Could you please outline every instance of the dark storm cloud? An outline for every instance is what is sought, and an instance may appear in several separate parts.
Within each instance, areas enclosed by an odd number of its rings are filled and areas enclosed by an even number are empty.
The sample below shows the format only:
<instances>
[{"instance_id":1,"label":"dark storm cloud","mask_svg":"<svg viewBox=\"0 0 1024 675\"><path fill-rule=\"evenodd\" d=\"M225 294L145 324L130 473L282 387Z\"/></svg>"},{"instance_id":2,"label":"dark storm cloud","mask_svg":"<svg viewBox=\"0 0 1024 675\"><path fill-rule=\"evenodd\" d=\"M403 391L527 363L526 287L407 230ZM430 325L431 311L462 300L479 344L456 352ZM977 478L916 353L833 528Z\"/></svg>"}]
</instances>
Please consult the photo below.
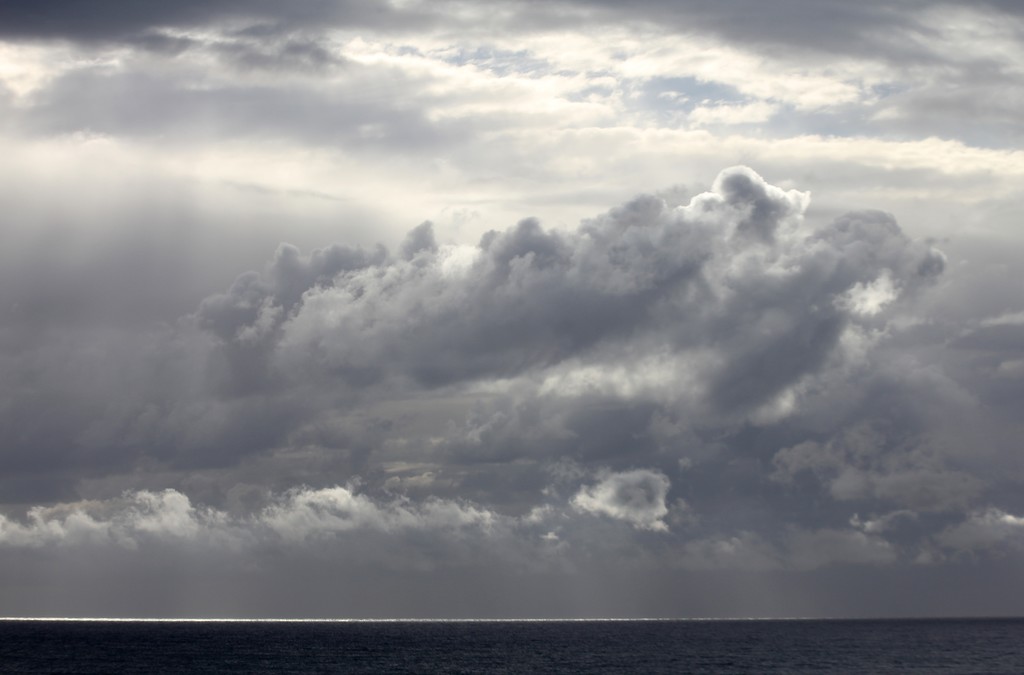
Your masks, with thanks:
<instances>
[{"instance_id":1,"label":"dark storm cloud","mask_svg":"<svg viewBox=\"0 0 1024 675\"><path fill-rule=\"evenodd\" d=\"M972 503L984 490L984 482L968 473L949 468L928 448L914 442L914 438L899 428L883 427L876 422L851 426L823 445L809 442L780 450L773 459L776 470L772 478L787 483L794 481L803 472L809 472L826 485L829 495L838 501L883 504L914 509L908 513L927 511L959 511Z\"/></svg>"},{"instance_id":2,"label":"dark storm cloud","mask_svg":"<svg viewBox=\"0 0 1024 675\"><path fill-rule=\"evenodd\" d=\"M1012 236L991 234L1013 217L997 213L1012 157L959 144L1004 142L1017 128L1018 79L1009 40L1022 33L1014 3L754 2L506 2L489 6L487 23L472 4L361 2L78 2L0 3L0 34L14 58L0 85L1 124L15 153L0 245L0 573L0 605L27 613L109 607L112 613L306 613L494 613L496 605L561 614L703 606L715 612L849 613L850 607L944 607L933 586L975 583L980 569L1013 580L997 563L1024 555L1024 484L1019 450L1024 396L1024 327ZM331 234L303 232L315 196L341 195L382 210L420 209L398 189L381 201L380 184L401 175L450 213L455 183L472 198L555 203L575 187L544 186L551 198L527 193L579 160L587 198L623 186L620 167L646 164L663 133L655 163L684 147L733 160L793 147L792 157L771 159L785 190L738 166L691 200L642 195L570 229L533 218L499 223L468 247L445 244L467 233L424 222L385 247L364 244L380 223L329 202ZM933 218L964 219L952 262L881 211L811 211L800 175L821 192L915 195L900 218L912 232L932 231ZM757 140L699 135L678 127L701 98L708 104L774 109ZM280 187L295 210L269 208L271 186L298 156L313 161L284 181L328 181L306 192ZM720 57L721 72L665 74L665 62L685 69L694 41ZM237 187L222 211L203 213L199 203L229 199L194 186L219 175ZM903 144L891 139L938 133L956 140ZM169 173L126 178L150 161ZM349 183L345 168L362 161L368 172ZM580 43L551 48L566 27ZM621 51L604 43L605 34L627 35ZM818 103L823 85L847 98ZM940 185L946 202L918 198ZM341 230L351 238L315 250ZM667 126L629 129L637 118ZM884 128L888 142L861 136ZM1001 597L971 606L1006 607ZM84 159L65 164L70 146Z\"/></svg>"},{"instance_id":3,"label":"dark storm cloud","mask_svg":"<svg viewBox=\"0 0 1024 675\"><path fill-rule=\"evenodd\" d=\"M475 249L423 250L413 258L351 271L307 293L292 317L282 313L280 359L297 367L313 363L323 372L394 375L429 388L482 378L511 377L557 365L569 359L623 359L638 361L653 350L666 349L677 355L704 348L714 355L693 379L704 384L712 410L752 411L807 374L815 372L833 352L846 325L863 321L905 292L910 293L942 271L942 255L906 238L888 215L874 213L852 214L815 233L802 225L805 196L771 187L747 169L723 173L712 192L698 196L688 206L671 210L659 198L643 197L567 233L547 231L535 220L523 220L508 231L487 233ZM254 313L243 330L258 329Z\"/></svg>"},{"instance_id":4,"label":"dark storm cloud","mask_svg":"<svg viewBox=\"0 0 1024 675\"><path fill-rule=\"evenodd\" d=\"M201 28L213 23L235 20L253 24L261 23L287 28L306 27L319 28L325 25L346 26L397 26L420 23L423 15L416 11L396 11L389 3L372 0L306 0L285 4L267 0L188 0L181 2L124 2L120 0L104 0L88 2L81 0L61 0L42 4L25 0L13 0L0 6L0 37L20 39L59 39L88 41L133 39L164 28Z\"/></svg>"},{"instance_id":5,"label":"dark storm cloud","mask_svg":"<svg viewBox=\"0 0 1024 675\"><path fill-rule=\"evenodd\" d=\"M898 34L915 34L925 41L935 34L915 20L922 11L957 4L938 0L912 0L896 6L874 0L867 2L792 0L770 3L742 0L715 3L645 0L625 6L604 0L566 0L552 3L507 2L512 19L505 30L521 28L547 29L584 23L648 23L676 32L710 33L744 45L769 48L784 53L800 50L867 56L925 58L928 54L912 41L895 39ZM109 0L94 2L63 0L42 4L18 0L4 3L0 11L0 37L20 39L47 39L129 41L171 51L185 46L172 44L175 38L159 32L166 29L186 30L231 22L242 25L251 34L277 35L295 29L364 28L391 30L459 25L461 5L456 3L394 7L390 2L371 0L306 0L284 4L264 1L214 0L209 2L137 3ZM1013 17L1020 12L1012 2L986 2L987 8Z\"/></svg>"},{"instance_id":6,"label":"dark storm cloud","mask_svg":"<svg viewBox=\"0 0 1024 675\"><path fill-rule=\"evenodd\" d=\"M273 322L273 318L260 313L277 309L286 312L292 310L306 291L319 285L332 283L335 277L341 274L384 263L387 255L386 250L380 247L370 252L357 248L336 244L303 257L296 247L286 244L280 246L264 274L249 272L238 277L226 293L211 296L203 301L196 315L200 326L225 340L242 337L241 330ZM259 338L258 329L251 339Z\"/></svg>"},{"instance_id":7,"label":"dark storm cloud","mask_svg":"<svg viewBox=\"0 0 1024 675\"><path fill-rule=\"evenodd\" d=\"M1018 322L1009 321L1005 323L992 323L981 326L960 337L953 342L951 346L955 348L1018 355L1024 355L1024 321Z\"/></svg>"},{"instance_id":8,"label":"dark storm cloud","mask_svg":"<svg viewBox=\"0 0 1024 675\"><path fill-rule=\"evenodd\" d=\"M880 569L1017 553L1022 526L1011 482L998 482L940 444L940 419L970 409L972 398L936 366L906 359L913 337L886 341L883 335L945 271L944 257L927 244L909 239L889 214L860 210L820 225L803 220L808 195L775 187L747 168L723 171L710 190L675 209L653 196L640 196L571 230L550 230L531 218L484 235L476 246L440 245L430 222L415 227L395 251L336 244L306 254L282 244L262 271L244 273L223 292L207 296L190 317L147 334L48 339L2 364L5 374L22 372L3 407L5 500L61 502L0 518L0 547L6 556L58 567L71 558L104 568L119 560L125 574L151 574L169 554L210 570L243 555L255 567L302 578L327 561L359 578L367 566L399 576L448 570L523 576L569 573L618 574L625 570L782 574L854 566ZM955 345L957 353L991 350L1013 362L1016 314L990 319ZM120 491L143 481L160 489Z\"/></svg>"},{"instance_id":9,"label":"dark storm cloud","mask_svg":"<svg viewBox=\"0 0 1024 675\"><path fill-rule=\"evenodd\" d=\"M549 231L532 219L485 235L477 247L438 246L428 222L410 232L399 255L337 246L307 255L283 246L265 272L243 274L227 293L208 297L196 314L199 325L219 338L213 361L235 362L226 392L242 395L301 382L341 396L385 400L394 393L441 396L497 378L526 378L526 389L467 414L452 407L448 424L407 436L402 423L378 431L376 461L412 461L411 469L388 473L364 464L364 473L410 493L460 495L522 511L529 507L528 494L551 483L550 460L621 471L644 467L675 475L681 460L763 461L769 466L725 477L703 467L710 481L763 481L776 451L812 437L828 481L846 465L830 455L829 434L858 417L893 421L897 440L926 423L900 400L922 400L912 383L904 391L862 375L846 384L851 372L875 373L875 366L841 346L841 339L868 340L898 306L943 272L943 257L927 245L907 239L890 215L854 211L819 229L802 222L807 196L774 188L746 168L724 172L713 189L675 210L654 197L641 197L585 223L573 232ZM966 500L978 494L977 482L924 457L885 483L886 464L869 464L859 492L840 493L840 499L893 498L901 488L946 475L965 487ZM754 443L729 426L752 418L769 424L792 417L796 426ZM656 379L662 372L687 385L683 392L667 390ZM903 499L924 507L935 491ZM572 381L581 368L592 379L581 388ZM624 391L617 377L639 378ZM741 450L722 453L723 442ZM383 450L398 441L404 451Z\"/></svg>"},{"instance_id":10,"label":"dark storm cloud","mask_svg":"<svg viewBox=\"0 0 1024 675\"><path fill-rule=\"evenodd\" d=\"M641 197L567 232L548 230L532 219L485 235L476 247L438 246L429 222L412 230L395 258L383 249L333 245L306 255L284 244L263 272L242 274L229 289L201 302L194 323L209 339L185 326L152 325L134 338L111 327L90 329L49 318L53 330L6 328L11 405L4 408L9 449L4 458L7 469L28 476L60 464L68 476L123 470L144 456L178 467L227 466L278 447L306 447L322 456L349 452L369 473L378 470L365 463L375 447L405 441L402 420L383 410L372 414L392 422L331 440L317 429L352 426L330 410L359 409L360 401L387 401L394 386L445 396L475 382L524 377L547 389L536 405L514 393L509 404L473 417L455 406L423 433L440 438L434 447L420 449L455 495L461 484L483 500L497 481L488 470L526 457L537 463L561 457L622 471L641 466L671 471L679 453L660 456L658 436L650 431L665 404L720 419L745 420L790 388L845 360L838 338L848 326L868 325L942 270L941 257L927 246L908 240L885 214L854 213L819 231L802 223L805 195L772 187L748 169L725 171L713 190L674 210L656 197ZM633 373L635 393L628 393L616 376L600 376L593 391L572 382L579 368ZM524 489L543 487L545 476L532 469L522 475ZM688 386L684 392L666 390L657 380L659 371ZM522 498L507 493L500 501L523 504ZM11 314L21 322L32 307Z\"/></svg>"}]
</instances>

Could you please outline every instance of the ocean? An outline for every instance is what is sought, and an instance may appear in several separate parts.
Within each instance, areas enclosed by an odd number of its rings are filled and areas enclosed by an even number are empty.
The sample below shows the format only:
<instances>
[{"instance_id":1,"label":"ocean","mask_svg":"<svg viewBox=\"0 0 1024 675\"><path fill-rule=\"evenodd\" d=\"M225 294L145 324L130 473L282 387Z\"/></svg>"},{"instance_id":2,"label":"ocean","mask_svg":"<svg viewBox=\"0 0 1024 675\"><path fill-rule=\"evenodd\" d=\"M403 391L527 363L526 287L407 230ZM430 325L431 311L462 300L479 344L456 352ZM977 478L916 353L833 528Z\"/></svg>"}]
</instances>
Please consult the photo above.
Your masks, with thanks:
<instances>
[{"instance_id":1,"label":"ocean","mask_svg":"<svg viewBox=\"0 0 1024 675\"><path fill-rule=\"evenodd\" d=\"M490 673L848 673L1024 673L1024 619L802 620L593 620L571 621L234 621L40 620L0 619L0 671L7 673Z\"/></svg>"}]
</instances>

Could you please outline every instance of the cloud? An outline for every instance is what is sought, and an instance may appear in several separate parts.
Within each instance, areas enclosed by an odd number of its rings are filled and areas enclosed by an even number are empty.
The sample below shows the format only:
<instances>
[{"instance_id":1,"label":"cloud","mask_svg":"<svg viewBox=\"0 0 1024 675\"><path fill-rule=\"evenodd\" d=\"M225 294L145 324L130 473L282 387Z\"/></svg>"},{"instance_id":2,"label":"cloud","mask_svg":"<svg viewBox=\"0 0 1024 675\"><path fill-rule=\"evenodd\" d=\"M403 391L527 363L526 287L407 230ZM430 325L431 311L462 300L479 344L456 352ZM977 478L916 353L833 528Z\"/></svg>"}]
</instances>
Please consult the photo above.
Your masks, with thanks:
<instances>
[{"instance_id":1,"label":"cloud","mask_svg":"<svg viewBox=\"0 0 1024 675\"><path fill-rule=\"evenodd\" d=\"M796 395L791 388L823 367L839 350L843 332L934 279L944 268L941 254L904 236L889 215L868 212L846 215L823 229L808 228L802 217L808 203L806 194L778 189L747 168L723 171L710 191L673 210L658 198L644 196L584 223L574 231L546 230L534 219L521 220L514 228L486 233L474 250L417 243L415 234L399 259L346 250L346 263L315 273L309 268L326 255L318 251L306 262L292 249L282 249L265 275L246 274L227 293L206 299L197 315L202 326L237 344L241 335L278 334L272 366L364 385L392 378L431 388L489 378L512 378L569 364L611 366L609 359L639 363L650 353L671 355L660 367L690 368L686 362L701 354L699 371L686 373L706 405L719 412L753 412L785 395ZM849 300L873 284L885 286L885 303ZM297 267L282 277L287 264Z\"/></svg>"},{"instance_id":2,"label":"cloud","mask_svg":"<svg viewBox=\"0 0 1024 675\"><path fill-rule=\"evenodd\" d=\"M320 537L353 530L373 530L383 532L400 532L407 530L450 531L465 528L488 530L500 520L494 513L471 506L443 500L432 499L421 505L414 505L400 500L388 504L380 505L346 487L334 487L317 490L292 490L282 502L268 507L258 516L258 520L286 540L293 541Z\"/></svg>"},{"instance_id":3,"label":"cloud","mask_svg":"<svg viewBox=\"0 0 1024 675\"><path fill-rule=\"evenodd\" d=\"M657 196L641 196L570 229L546 228L535 218L485 233L475 246L439 244L429 222L415 228L393 254L384 248L335 244L306 253L284 243L262 270L243 273L225 291L206 296L187 320L147 326L146 332L75 327L77 340L60 340L56 331L30 342L8 366L35 381L35 392L7 408L12 449L3 461L21 472L89 452L93 474L101 477L150 460L175 469L233 467L257 457L299 481L310 481L305 461L370 476L386 461L407 462L415 450L434 479L404 482L413 490L473 491L473 498L523 505L522 489L542 489L543 471L525 464L516 489L488 474L520 458L535 463L569 458L620 472L639 465L670 471L683 451L652 433L653 418L701 420L691 439L740 422L769 426L836 406L830 391L858 400L864 382L849 375L874 368L868 356L890 320L943 273L944 258L928 244L907 238L888 214L859 211L819 225L804 219L810 196L771 185L747 167L722 171L709 190L676 207ZM61 498L79 470L65 460ZM469 414L464 397L480 397L480 413ZM61 410L61 426L43 422L52 410ZM56 367L56 363L88 363L78 370ZM307 459L297 463L284 461L291 452ZM884 289L884 303L870 294Z\"/></svg>"},{"instance_id":4,"label":"cloud","mask_svg":"<svg viewBox=\"0 0 1024 675\"><path fill-rule=\"evenodd\" d=\"M803 474L809 474L826 486L832 498L839 501L881 501L894 503L911 509L929 511L945 511L961 509L982 493L985 484L974 475L946 467L942 457L926 446L892 444L892 434L880 428L865 424L849 428L826 443L806 442L779 450L772 460L775 467L772 479L790 485Z\"/></svg>"},{"instance_id":5,"label":"cloud","mask_svg":"<svg viewBox=\"0 0 1024 675\"><path fill-rule=\"evenodd\" d=\"M668 531L666 497L671 485L665 474L648 468L618 472L603 471L592 485L582 485L570 501L541 503L520 516L509 516L461 499L428 498L416 501L400 496L373 498L353 485L318 488L301 487L264 496L264 505L239 514L193 503L188 496L174 489L133 491L105 500L90 500L31 507L23 519L0 516L0 548L34 550L44 553L70 549L85 551L121 550L124 555L140 555L169 548L222 555L263 557L274 551L306 559L326 555L340 564L378 564L400 569L449 567L480 563L480 557L531 570L586 566L589 556L602 555L611 567L639 565L651 568L679 567L689 569L811 569L839 564L887 564L897 561L896 548L876 534L854 530L790 528L776 541L748 531L699 537ZM992 510L940 535L937 540L947 546L980 548L996 540L979 536L977 532L997 524L1008 531L1020 523L1003 513ZM644 539L644 531L659 533L660 544ZM667 547L668 557L651 557L650 552ZM970 538L964 535L965 527L972 527ZM607 516L598 522L589 515Z\"/></svg>"},{"instance_id":6,"label":"cloud","mask_svg":"<svg viewBox=\"0 0 1024 675\"><path fill-rule=\"evenodd\" d=\"M368 2L360 0L333 2L311 1L284 7L272 2L245 2L237 0L191 1L169 4L126 5L116 0L106 0L86 6L72 0L57 2L43 11L31 2L18 0L5 4L0 13L1 36L18 39L60 39L90 41L101 40L128 40L167 28L190 29L220 23L235 23L291 27L320 27L326 22L340 26L396 25L423 15L414 11L396 12L389 3Z\"/></svg>"},{"instance_id":7,"label":"cloud","mask_svg":"<svg viewBox=\"0 0 1024 675\"><path fill-rule=\"evenodd\" d=\"M738 1L723 3L499 0L483 14L470 3L311 0L307 2L49 3L47 10L16 0L0 8L0 201L6 205L0 243L0 534L9 579L1 598L65 597L117 587L176 597L217 596L218 578L243 598L307 588L330 611L358 586L370 608L445 593L443 604L478 603L534 574L566 574L545 589L613 588L632 573L658 591L617 596L629 606L692 606L664 589L692 588L726 569L766 579L816 579L858 601L926 562L954 579L961 560L991 566L1017 555L1024 358L1018 284L1020 185L1021 12L1010 3ZM787 584L763 583L780 607L797 607ZM90 566L103 569L110 583L80 583ZM713 607L736 606L705 589Z\"/></svg>"},{"instance_id":8,"label":"cloud","mask_svg":"<svg viewBox=\"0 0 1024 675\"><path fill-rule=\"evenodd\" d=\"M148 539L192 540L218 530L225 523L224 516L210 509L195 509L187 496L174 490L166 490L159 492L141 491L125 494L122 498L103 502L94 501L30 508L24 525L0 516L0 544L13 547L70 546L85 544L115 544L132 549Z\"/></svg>"},{"instance_id":9,"label":"cloud","mask_svg":"<svg viewBox=\"0 0 1024 675\"><path fill-rule=\"evenodd\" d=\"M766 122L778 111L778 105L762 102L755 102L742 105L730 105L726 104L712 105L702 105L693 109L688 116L688 120L695 126L754 124Z\"/></svg>"},{"instance_id":10,"label":"cloud","mask_svg":"<svg viewBox=\"0 0 1024 675\"><path fill-rule=\"evenodd\" d=\"M824 529L815 531L798 531L791 534L789 542L792 563L796 568L810 569L833 564L891 564L898 560L897 552L892 545L881 537L857 531Z\"/></svg>"},{"instance_id":11,"label":"cloud","mask_svg":"<svg viewBox=\"0 0 1024 675\"><path fill-rule=\"evenodd\" d=\"M1024 543L1024 517L1018 517L995 507L973 512L963 521L947 528L935 536L935 540L942 546L959 551L982 551L989 549L1007 546L1020 548Z\"/></svg>"},{"instance_id":12,"label":"cloud","mask_svg":"<svg viewBox=\"0 0 1024 675\"><path fill-rule=\"evenodd\" d=\"M60 320L1 364L10 374L10 404L3 408L8 486L23 503L116 495L126 488L169 488L225 509L237 484L282 491L300 483L323 489L361 475L371 489L387 488L411 499L468 499L496 513L523 514L542 492L612 517L616 485L553 480L550 467L575 465L580 476L628 474L639 466L664 477L677 490L682 459L694 465L706 487L688 487L678 495L704 523L703 507L722 514L712 525L726 533L750 529L744 510L720 510L716 489L766 490L769 512L795 491L792 485L764 483L764 472L736 468L771 456L812 436L828 462L812 474L835 498L834 511L808 514L801 526L818 527L847 523L846 505L879 499L917 509L963 508L984 492L984 481L925 452L884 462L888 440L876 454L855 460L827 439L858 414L881 414L865 403L886 365L874 359L892 322L943 274L943 257L929 245L905 236L890 215L858 211L827 222L808 221L809 194L772 185L749 168L723 170L709 188L675 207L658 196L642 195L571 228L547 227L534 218L483 235L475 245L441 244L434 225L424 222L393 248L338 243L307 252L283 243L260 271L244 272L223 291L206 296L189 317L139 330L105 326L92 332ZM683 526L653 482L652 512L619 522L646 529ZM884 286L886 301L865 312L859 295ZM917 400L916 391L935 387L932 379L888 396ZM803 469L781 461L777 467L801 479ZM906 418L882 435L903 434Z\"/></svg>"},{"instance_id":13,"label":"cloud","mask_svg":"<svg viewBox=\"0 0 1024 675\"><path fill-rule=\"evenodd\" d=\"M275 542L285 545L313 543L353 532L376 532L400 536L411 531L454 532L467 528L486 533L511 522L489 511L458 502L434 499L416 505L401 498L388 502L377 502L349 487L335 486L321 489L297 488L269 498L270 503L259 511L243 516L233 516L221 510L193 505L188 496L176 490L126 492L120 498L31 507L23 523L0 516L0 545L33 548L47 546L116 545L133 550L150 542L185 541L201 545L234 549Z\"/></svg>"},{"instance_id":14,"label":"cloud","mask_svg":"<svg viewBox=\"0 0 1024 675\"><path fill-rule=\"evenodd\" d=\"M665 532L668 528L663 519L668 513L665 501L670 485L669 478L658 471L638 469L632 471L604 474L594 485L581 489L572 500L574 507L581 511L604 515L631 523L636 528Z\"/></svg>"},{"instance_id":15,"label":"cloud","mask_svg":"<svg viewBox=\"0 0 1024 675\"><path fill-rule=\"evenodd\" d=\"M341 273L354 271L384 262L387 252L381 247L373 252L338 244L322 249L318 249L304 257L295 246L280 245L264 274L250 272L239 276L227 291L204 299L196 313L199 326L225 341L255 342L284 317L274 312L289 312L301 299L304 292L318 285L330 284Z\"/></svg>"}]
</instances>

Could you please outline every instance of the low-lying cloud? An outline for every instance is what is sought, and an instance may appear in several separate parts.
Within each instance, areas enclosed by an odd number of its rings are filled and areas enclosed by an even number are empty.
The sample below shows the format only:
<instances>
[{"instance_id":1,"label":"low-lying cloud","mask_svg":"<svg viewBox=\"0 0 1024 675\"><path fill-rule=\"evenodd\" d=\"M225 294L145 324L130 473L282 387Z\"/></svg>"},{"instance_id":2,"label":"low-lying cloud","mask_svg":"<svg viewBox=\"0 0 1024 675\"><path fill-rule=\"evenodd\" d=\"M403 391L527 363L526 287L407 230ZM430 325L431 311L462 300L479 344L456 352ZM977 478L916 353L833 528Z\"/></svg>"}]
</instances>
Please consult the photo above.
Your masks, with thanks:
<instances>
[{"instance_id":1,"label":"low-lying cloud","mask_svg":"<svg viewBox=\"0 0 1024 675\"><path fill-rule=\"evenodd\" d=\"M806 218L810 194L771 185L748 167L723 170L709 190L674 208L657 196L641 196L570 229L547 228L534 218L484 234L476 245L450 245L429 221L414 228L396 249L336 244L308 253L283 243L262 270L242 273L226 290L208 295L188 316L115 341L45 341L23 347L46 376L34 378L35 393L9 408L7 465L22 486L24 507L0 518L0 547L23 560L57 560L80 551L91 562L111 557L146 569L170 551L227 566L235 558L256 569L304 570L334 561L343 567L420 574L458 570L520 575L716 572L783 574L851 567L883 569L997 559L1020 548L1012 479L994 476L947 433L944 419L967 415L979 404L965 380L906 351L923 325L919 304L945 275L945 256L929 243L912 240L885 212L855 211L823 223ZM993 352L993 372L1007 380L1015 318L1008 315L958 333L953 353ZM53 410L74 410L55 425L45 423ZM52 365L90 363L82 371Z\"/></svg>"}]
</instances>

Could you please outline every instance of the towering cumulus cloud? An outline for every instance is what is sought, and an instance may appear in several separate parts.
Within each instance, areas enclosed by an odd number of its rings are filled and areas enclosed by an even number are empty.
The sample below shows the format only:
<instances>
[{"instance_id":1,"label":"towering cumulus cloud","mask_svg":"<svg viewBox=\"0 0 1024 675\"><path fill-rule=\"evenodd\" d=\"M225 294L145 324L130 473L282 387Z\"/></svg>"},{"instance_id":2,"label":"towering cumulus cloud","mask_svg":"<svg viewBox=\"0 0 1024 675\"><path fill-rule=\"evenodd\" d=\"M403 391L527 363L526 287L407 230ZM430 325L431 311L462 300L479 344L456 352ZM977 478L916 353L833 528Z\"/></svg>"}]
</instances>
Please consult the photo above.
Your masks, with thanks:
<instances>
[{"instance_id":1,"label":"towering cumulus cloud","mask_svg":"<svg viewBox=\"0 0 1024 675\"><path fill-rule=\"evenodd\" d=\"M425 389L602 366L614 368L629 364L676 373L703 408L718 414L747 414L775 405L834 358L844 334L872 325L878 314L943 271L942 254L904 236L890 216L871 212L853 213L818 231L805 225L808 194L771 187L753 171L740 167L722 172L711 191L697 196L686 206L671 209L659 198L643 196L567 232L547 230L531 218L507 230L487 232L476 247L437 246L428 223L411 232L398 258L338 246L305 257L283 246L265 274L241 276L227 293L206 299L198 314L201 324L238 350L261 340L273 341L260 366L285 375L318 376L357 388L390 381Z\"/></svg>"}]
</instances>

